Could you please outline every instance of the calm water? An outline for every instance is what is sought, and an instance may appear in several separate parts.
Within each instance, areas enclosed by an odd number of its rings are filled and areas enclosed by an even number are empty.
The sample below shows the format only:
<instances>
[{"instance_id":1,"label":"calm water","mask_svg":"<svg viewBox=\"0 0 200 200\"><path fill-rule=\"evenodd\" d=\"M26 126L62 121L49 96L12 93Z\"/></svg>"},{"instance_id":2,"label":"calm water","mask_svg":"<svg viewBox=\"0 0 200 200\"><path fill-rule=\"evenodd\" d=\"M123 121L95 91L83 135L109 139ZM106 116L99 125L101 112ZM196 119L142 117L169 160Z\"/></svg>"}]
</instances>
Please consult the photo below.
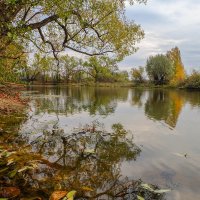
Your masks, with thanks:
<instances>
[{"instance_id":1,"label":"calm water","mask_svg":"<svg viewBox=\"0 0 200 200\"><path fill-rule=\"evenodd\" d=\"M146 183L157 185L161 188L169 188L173 190L165 195L165 199L181 200L200 199L200 134L200 92L195 92L155 89L151 90L120 88L95 88L89 87L55 88L52 87L44 88L39 87L24 92L24 96L30 97L30 109L28 112L28 119L23 121L20 127L18 138L27 144L31 144L34 152L40 152L51 162L57 163L57 169L63 166L70 166L64 174L69 177L70 171L75 170L77 179L85 180L86 176L94 176L88 179L88 184L93 183L93 187L97 188L110 181L109 176L113 179L121 177L121 179L127 177L134 180L141 180ZM63 139L73 132L75 128L79 129L87 124L91 125L93 123L99 123L107 130L111 132L111 128L112 124L121 123L125 129L131 131L127 133L129 139L125 140L121 140L109 138L102 142L97 136L88 137L86 140L92 149L95 140L100 147L98 151L105 152L100 154L106 162L102 164L96 162L92 164L91 174L85 169L89 161L83 165L79 164L73 164L73 156L69 160L66 155L73 151L73 155L77 152ZM42 172L36 177L39 179L44 179L53 174L57 177L56 183L53 189L62 188L63 185L58 184L65 175L56 174L57 172L48 170L48 172ZM74 136L73 140L69 140L71 145L74 141L78 141L83 145L83 138ZM47 132L53 129L63 129L59 133ZM97 171L94 165L102 165ZM104 174L105 170L113 173ZM130 141L134 141L130 149ZM82 174L87 174L84 178ZM74 184L74 180L70 182Z\"/></svg>"}]
</instances>

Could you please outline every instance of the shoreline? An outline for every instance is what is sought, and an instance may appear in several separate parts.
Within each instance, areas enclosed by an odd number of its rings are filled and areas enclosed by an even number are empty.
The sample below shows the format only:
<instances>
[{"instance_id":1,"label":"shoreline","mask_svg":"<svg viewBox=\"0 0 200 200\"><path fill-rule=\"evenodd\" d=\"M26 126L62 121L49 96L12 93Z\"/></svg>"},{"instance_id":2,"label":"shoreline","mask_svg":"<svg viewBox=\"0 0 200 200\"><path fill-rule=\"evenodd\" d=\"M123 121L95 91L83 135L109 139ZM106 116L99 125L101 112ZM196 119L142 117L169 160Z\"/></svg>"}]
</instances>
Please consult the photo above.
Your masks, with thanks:
<instances>
[{"instance_id":1,"label":"shoreline","mask_svg":"<svg viewBox=\"0 0 200 200\"><path fill-rule=\"evenodd\" d=\"M21 97L20 90L21 92L24 88L25 89L24 85L20 85L10 84L11 85L4 87L6 86L0 86L0 114L3 114L8 115L12 113L23 112L27 105L27 100L25 100Z\"/></svg>"},{"instance_id":2,"label":"shoreline","mask_svg":"<svg viewBox=\"0 0 200 200\"><path fill-rule=\"evenodd\" d=\"M181 90L196 91L200 91L200 88L194 88L184 87L180 87L169 85L162 85L144 84L136 84L129 82L131 83L78 83L60 84L38 84L33 84L29 86L27 86L28 88L35 87L98 87L112 88L123 87L130 88L147 89L168 89Z\"/></svg>"}]
</instances>

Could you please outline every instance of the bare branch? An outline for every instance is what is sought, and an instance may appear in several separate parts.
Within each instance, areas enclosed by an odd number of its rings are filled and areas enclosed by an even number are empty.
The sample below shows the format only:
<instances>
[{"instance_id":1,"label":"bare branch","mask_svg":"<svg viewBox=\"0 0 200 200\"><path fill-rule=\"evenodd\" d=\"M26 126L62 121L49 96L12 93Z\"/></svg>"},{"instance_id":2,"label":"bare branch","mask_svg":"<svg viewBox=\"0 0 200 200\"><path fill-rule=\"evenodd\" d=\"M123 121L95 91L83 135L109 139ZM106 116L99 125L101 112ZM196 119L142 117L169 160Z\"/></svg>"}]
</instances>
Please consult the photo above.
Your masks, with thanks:
<instances>
[{"instance_id":1,"label":"bare branch","mask_svg":"<svg viewBox=\"0 0 200 200\"><path fill-rule=\"evenodd\" d=\"M26 19L26 23L33 19L36 15L41 14L43 13L41 12L36 12L35 14L31 16L27 21Z\"/></svg>"},{"instance_id":2,"label":"bare branch","mask_svg":"<svg viewBox=\"0 0 200 200\"><path fill-rule=\"evenodd\" d=\"M43 42L46 43L50 45L52 49L54 57L57 61L57 66L59 66L59 60L58 56L56 52L59 52L57 51L56 50L54 46L49 40L45 40L45 38L42 32L41 28L38 28L39 33Z\"/></svg>"},{"instance_id":3,"label":"bare branch","mask_svg":"<svg viewBox=\"0 0 200 200\"><path fill-rule=\"evenodd\" d=\"M34 23L30 24L24 26L24 28L30 28L31 30L38 29L39 29L44 26L51 22L56 20L57 18L58 20L58 15L53 15L51 16L50 16L39 22Z\"/></svg>"},{"instance_id":4,"label":"bare branch","mask_svg":"<svg viewBox=\"0 0 200 200\"><path fill-rule=\"evenodd\" d=\"M31 8L29 6L28 9L26 7L25 10L24 15L22 19L22 21L25 21L29 11L30 11Z\"/></svg>"},{"instance_id":5,"label":"bare branch","mask_svg":"<svg viewBox=\"0 0 200 200\"><path fill-rule=\"evenodd\" d=\"M81 53L89 56L102 55L107 53L111 53L114 51L111 51L111 50L98 53L91 53L84 51L76 49L67 45L64 45L64 47L70 49L79 53Z\"/></svg>"},{"instance_id":6,"label":"bare branch","mask_svg":"<svg viewBox=\"0 0 200 200\"><path fill-rule=\"evenodd\" d=\"M63 42L63 47L64 45L64 44L68 42L68 35L69 35L67 30L66 26L65 26L60 22L57 20L56 19L57 24L62 28L65 34Z\"/></svg>"}]
</instances>

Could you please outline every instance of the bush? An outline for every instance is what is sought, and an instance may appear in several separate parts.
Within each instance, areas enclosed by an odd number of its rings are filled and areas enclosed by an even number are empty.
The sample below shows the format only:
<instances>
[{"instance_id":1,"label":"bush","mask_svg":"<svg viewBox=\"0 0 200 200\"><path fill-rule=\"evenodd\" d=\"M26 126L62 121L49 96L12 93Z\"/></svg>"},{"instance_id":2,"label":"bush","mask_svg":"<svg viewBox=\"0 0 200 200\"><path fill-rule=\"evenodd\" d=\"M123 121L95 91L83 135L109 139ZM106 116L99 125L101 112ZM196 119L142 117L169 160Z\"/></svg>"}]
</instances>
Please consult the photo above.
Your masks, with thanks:
<instances>
[{"instance_id":1,"label":"bush","mask_svg":"<svg viewBox=\"0 0 200 200\"><path fill-rule=\"evenodd\" d=\"M139 66L141 67L137 68L132 68L131 73L131 75L133 82L137 84L144 83L145 80L144 75L144 70L145 72L144 67Z\"/></svg>"},{"instance_id":2,"label":"bush","mask_svg":"<svg viewBox=\"0 0 200 200\"><path fill-rule=\"evenodd\" d=\"M192 74L185 79L181 85L181 87L193 89L200 89L200 72L194 70Z\"/></svg>"}]
</instances>

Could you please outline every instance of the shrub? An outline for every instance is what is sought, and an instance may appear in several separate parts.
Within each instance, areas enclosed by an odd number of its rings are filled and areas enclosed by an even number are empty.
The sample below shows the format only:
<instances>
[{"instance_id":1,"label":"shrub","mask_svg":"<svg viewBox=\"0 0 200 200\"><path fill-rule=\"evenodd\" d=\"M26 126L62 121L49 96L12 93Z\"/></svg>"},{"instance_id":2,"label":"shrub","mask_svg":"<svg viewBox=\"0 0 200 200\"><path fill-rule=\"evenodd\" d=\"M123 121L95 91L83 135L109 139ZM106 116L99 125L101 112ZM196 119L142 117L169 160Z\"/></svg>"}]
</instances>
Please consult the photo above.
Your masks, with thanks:
<instances>
[{"instance_id":1,"label":"shrub","mask_svg":"<svg viewBox=\"0 0 200 200\"><path fill-rule=\"evenodd\" d=\"M195 70L194 70L191 75L187 77L183 83L180 85L185 88L196 89L200 89L200 72L199 72Z\"/></svg>"}]
</instances>

